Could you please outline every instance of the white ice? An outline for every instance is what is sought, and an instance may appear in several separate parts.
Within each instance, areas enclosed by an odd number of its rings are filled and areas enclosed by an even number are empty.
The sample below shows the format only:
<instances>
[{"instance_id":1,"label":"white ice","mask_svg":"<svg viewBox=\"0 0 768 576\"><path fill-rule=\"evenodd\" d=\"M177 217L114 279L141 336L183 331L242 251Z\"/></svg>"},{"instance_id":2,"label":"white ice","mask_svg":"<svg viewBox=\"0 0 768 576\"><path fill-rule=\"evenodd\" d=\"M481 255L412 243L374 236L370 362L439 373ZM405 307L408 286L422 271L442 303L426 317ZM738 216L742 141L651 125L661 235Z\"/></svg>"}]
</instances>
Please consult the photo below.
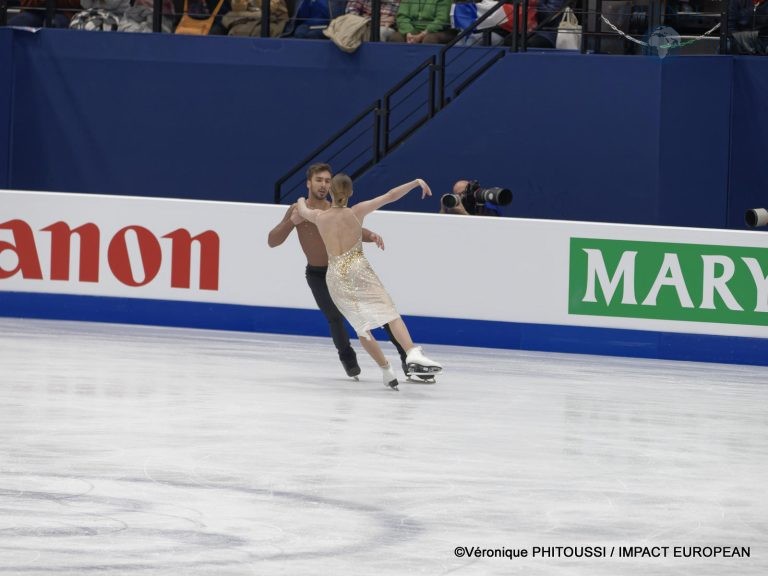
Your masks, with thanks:
<instances>
[{"instance_id":1,"label":"white ice","mask_svg":"<svg viewBox=\"0 0 768 576\"><path fill-rule=\"evenodd\" d=\"M73 574L160 575L585 575L763 575L768 573L768 414L768 388L765 368L425 345L427 354L447 366L436 386L401 383L399 393L385 389L377 368L356 343L363 371L360 383L345 377L329 339L160 328L0 319L0 573L27 576ZM520 558L456 557L456 547L532 551L535 546L572 547L670 547L750 547L750 558Z\"/></svg>"}]
</instances>

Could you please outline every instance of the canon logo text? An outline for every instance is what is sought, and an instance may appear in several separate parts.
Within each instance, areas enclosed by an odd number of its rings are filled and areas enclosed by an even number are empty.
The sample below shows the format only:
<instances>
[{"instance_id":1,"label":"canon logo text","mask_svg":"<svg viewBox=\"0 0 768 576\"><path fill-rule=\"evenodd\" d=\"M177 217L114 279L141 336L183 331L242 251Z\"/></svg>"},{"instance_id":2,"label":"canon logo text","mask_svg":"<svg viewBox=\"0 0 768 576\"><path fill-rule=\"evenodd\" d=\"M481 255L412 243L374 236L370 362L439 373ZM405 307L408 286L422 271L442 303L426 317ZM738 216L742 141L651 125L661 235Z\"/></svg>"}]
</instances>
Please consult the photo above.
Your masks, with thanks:
<instances>
[{"instance_id":1,"label":"canon logo text","mask_svg":"<svg viewBox=\"0 0 768 576\"><path fill-rule=\"evenodd\" d=\"M164 259L170 257L170 284L171 288L190 289L191 280L192 242L199 244L200 259L199 266L199 289L217 291L219 287L220 238L216 232L209 229L193 237L187 229L179 228L160 237L170 240L170 254L163 250L160 240L147 228L136 225L122 227L107 243L107 264L112 275L119 281L127 286L138 287L151 283L159 273ZM101 249L101 231L95 223L86 223L74 228L61 220L39 230L50 234L50 280L69 281L72 239L76 234L79 240L79 260L78 281L97 283L100 277ZM11 278L17 274L28 280L44 280L35 233L28 223L18 218L0 223L0 232L7 229L13 237L13 242L0 240L0 280ZM8 251L15 253L18 261L13 269L4 269L2 257ZM134 250L133 260L129 246Z\"/></svg>"}]
</instances>

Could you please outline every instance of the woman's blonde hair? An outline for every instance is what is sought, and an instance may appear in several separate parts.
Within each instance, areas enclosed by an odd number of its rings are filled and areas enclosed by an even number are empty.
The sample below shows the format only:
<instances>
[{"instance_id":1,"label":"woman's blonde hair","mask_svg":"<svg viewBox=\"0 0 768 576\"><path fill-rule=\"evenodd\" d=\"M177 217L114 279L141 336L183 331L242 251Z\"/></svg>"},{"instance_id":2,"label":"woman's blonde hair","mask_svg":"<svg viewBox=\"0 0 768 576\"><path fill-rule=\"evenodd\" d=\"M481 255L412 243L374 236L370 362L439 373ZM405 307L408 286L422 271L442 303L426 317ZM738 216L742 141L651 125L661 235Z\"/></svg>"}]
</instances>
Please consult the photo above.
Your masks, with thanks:
<instances>
[{"instance_id":1,"label":"woman's blonde hair","mask_svg":"<svg viewBox=\"0 0 768 576\"><path fill-rule=\"evenodd\" d=\"M353 192L352 179L346 174L342 173L338 173L331 179L331 184L332 206L346 207L349 199Z\"/></svg>"}]
</instances>

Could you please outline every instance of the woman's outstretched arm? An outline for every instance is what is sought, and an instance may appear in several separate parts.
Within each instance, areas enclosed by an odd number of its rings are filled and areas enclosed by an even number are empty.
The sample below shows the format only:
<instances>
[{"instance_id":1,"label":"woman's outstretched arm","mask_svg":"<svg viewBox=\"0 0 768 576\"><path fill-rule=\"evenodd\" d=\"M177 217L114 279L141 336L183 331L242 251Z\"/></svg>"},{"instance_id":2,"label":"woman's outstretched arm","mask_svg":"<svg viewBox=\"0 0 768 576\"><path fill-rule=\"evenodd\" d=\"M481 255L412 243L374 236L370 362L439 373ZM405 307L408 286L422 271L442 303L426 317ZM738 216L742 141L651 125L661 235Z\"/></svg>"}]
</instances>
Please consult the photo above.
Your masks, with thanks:
<instances>
[{"instance_id":1,"label":"woman's outstretched arm","mask_svg":"<svg viewBox=\"0 0 768 576\"><path fill-rule=\"evenodd\" d=\"M421 187L422 191L422 199L431 196L431 190L427 184L423 179L417 179L410 182L400 185L377 197L367 201L361 202L351 208L360 221L365 216L385 205L400 199L413 189Z\"/></svg>"}]
</instances>

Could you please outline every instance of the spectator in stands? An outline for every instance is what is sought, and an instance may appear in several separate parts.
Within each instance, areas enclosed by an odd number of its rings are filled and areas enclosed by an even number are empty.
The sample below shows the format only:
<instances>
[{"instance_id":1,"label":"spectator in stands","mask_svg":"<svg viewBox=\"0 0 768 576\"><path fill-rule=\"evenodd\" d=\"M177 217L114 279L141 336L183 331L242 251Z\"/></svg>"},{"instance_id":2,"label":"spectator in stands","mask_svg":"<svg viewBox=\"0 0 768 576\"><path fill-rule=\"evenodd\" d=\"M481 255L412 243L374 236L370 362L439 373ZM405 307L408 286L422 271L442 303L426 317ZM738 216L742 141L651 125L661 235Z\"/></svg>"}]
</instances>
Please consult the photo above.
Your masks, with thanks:
<instances>
[{"instance_id":1,"label":"spectator in stands","mask_svg":"<svg viewBox=\"0 0 768 576\"><path fill-rule=\"evenodd\" d=\"M126 10L118 25L118 31L122 32L141 33L151 33L153 30L153 22L154 0L134 0L133 4ZM173 29L173 25L174 5L172 0L163 0L161 7L163 15L161 22L161 31L165 33L171 33Z\"/></svg>"},{"instance_id":2,"label":"spectator in stands","mask_svg":"<svg viewBox=\"0 0 768 576\"><path fill-rule=\"evenodd\" d=\"M451 0L401 0L396 17L397 31L390 35L388 40L392 42L422 43L431 44L444 44L449 42L457 35L457 31L450 28L450 16Z\"/></svg>"},{"instance_id":3,"label":"spectator in stands","mask_svg":"<svg viewBox=\"0 0 768 576\"><path fill-rule=\"evenodd\" d=\"M261 37L262 14L261 10L262 0L232 0L232 10L223 17L222 24L227 29L230 36L242 36ZM285 0L270 0L270 28L269 36L274 38L282 35L289 20L289 12Z\"/></svg>"},{"instance_id":4,"label":"spectator in stands","mask_svg":"<svg viewBox=\"0 0 768 576\"><path fill-rule=\"evenodd\" d=\"M728 25L731 38L731 52L738 54L768 54L768 3L762 0L758 1L748 0L730 0L728 11Z\"/></svg>"},{"instance_id":5,"label":"spectator in stands","mask_svg":"<svg viewBox=\"0 0 768 576\"><path fill-rule=\"evenodd\" d=\"M22 8L21 12L9 19L7 25L14 26L36 28L41 28L45 26L46 14L46 0L21 0L20 4ZM56 11L52 20L52 27L57 28L68 28L71 19L74 14L81 10L80 0L57 0L56 5Z\"/></svg>"},{"instance_id":6,"label":"spectator in stands","mask_svg":"<svg viewBox=\"0 0 768 576\"><path fill-rule=\"evenodd\" d=\"M395 31L394 28L400 0L381 0L380 17L380 41L387 41ZM346 8L346 13L356 14L365 17L372 17L372 0L350 0Z\"/></svg>"},{"instance_id":7,"label":"spectator in stands","mask_svg":"<svg viewBox=\"0 0 768 576\"><path fill-rule=\"evenodd\" d=\"M120 23L127 9L130 8L130 0L81 0L81 5L83 10L74 15L70 23L70 28L73 29L89 31L117 31Z\"/></svg>"}]
</instances>

